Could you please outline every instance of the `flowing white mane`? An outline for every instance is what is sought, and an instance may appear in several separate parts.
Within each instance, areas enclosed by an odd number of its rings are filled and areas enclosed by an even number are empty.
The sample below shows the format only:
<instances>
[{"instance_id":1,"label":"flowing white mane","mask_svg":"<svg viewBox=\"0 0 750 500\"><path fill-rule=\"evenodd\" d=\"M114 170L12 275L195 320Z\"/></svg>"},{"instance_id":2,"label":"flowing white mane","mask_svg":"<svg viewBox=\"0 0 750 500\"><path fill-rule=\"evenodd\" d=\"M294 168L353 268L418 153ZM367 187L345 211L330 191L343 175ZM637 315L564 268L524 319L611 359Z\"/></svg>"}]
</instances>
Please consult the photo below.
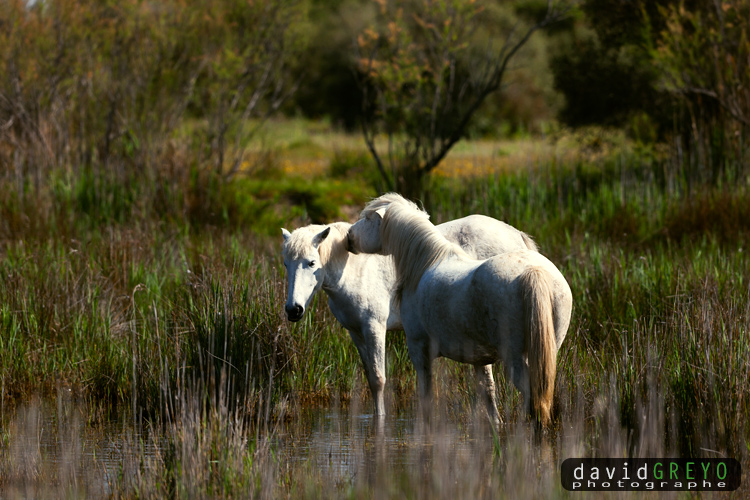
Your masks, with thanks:
<instances>
[{"instance_id":1,"label":"flowing white mane","mask_svg":"<svg viewBox=\"0 0 750 500\"><path fill-rule=\"evenodd\" d=\"M332 230L317 249L320 256L320 266L336 265L345 263L348 254L346 240L350 224L343 222L339 222L328 225L311 225L300 228L292 232L290 237L283 243L282 255L296 261L305 256L314 249L313 238L328 227Z\"/></svg>"},{"instance_id":2,"label":"flowing white mane","mask_svg":"<svg viewBox=\"0 0 750 500\"><path fill-rule=\"evenodd\" d=\"M395 204L403 205L412 208L415 212L419 212L424 218L429 219L429 214L421 209L413 202L396 193L386 193L377 198L373 199L366 204L360 215L360 219L370 216L373 213L382 208L386 209Z\"/></svg>"},{"instance_id":3,"label":"flowing white mane","mask_svg":"<svg viewBox=\"0 0 750 500\"><path fill-rule=\"evenodd\" d=\"M386 208L380 228L380 236L384 253L392 255L396 266L397 278L396 301L400 302L403 290L415 290L424 272L438 262L449 256L458 255L469 258L462 248L447 240L429 220L429 215L420 209L413 203L394 193L388 193L368 203L362 213L362 218L381 208Z\"/></svg>"}]
</instances>

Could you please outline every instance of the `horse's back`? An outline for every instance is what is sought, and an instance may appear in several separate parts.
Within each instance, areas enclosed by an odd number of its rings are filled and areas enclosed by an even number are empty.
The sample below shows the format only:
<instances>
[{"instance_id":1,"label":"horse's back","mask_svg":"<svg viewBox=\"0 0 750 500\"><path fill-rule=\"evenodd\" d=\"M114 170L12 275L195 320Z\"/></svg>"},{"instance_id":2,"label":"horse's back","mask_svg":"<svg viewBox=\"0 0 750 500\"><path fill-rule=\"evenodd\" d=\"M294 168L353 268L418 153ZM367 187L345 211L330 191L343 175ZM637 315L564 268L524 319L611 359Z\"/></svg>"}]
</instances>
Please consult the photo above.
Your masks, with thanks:
<instances>
[{"instance_id":1,"label":"horse's back","mask_svg":"<svg viewBox=\"0 0 750 500\"><path fill-rule=\"evenodd\" d=\"M528 267L540 267L546 271L551 275L551 279L566 281L555 265L540 253L529 250L514 250L499 255L495 255L485 260L478 268L476 272L497 276L505 280L514 280L524 272Z\"/></svg>"},{"instance_id":2,"label":"horse's back","mask_svg":"<svg viewBox=\"0 0 750 500\"><path fill-rule=\"evenodd\" d=\"M486 259L496 255L512 251L527 249L536 250L536 246L529 236L510 225L490 217L476 214L444 223L436 227L447 239L458 244L471 257L480 260Z\"/></svg>"}]
</instances>

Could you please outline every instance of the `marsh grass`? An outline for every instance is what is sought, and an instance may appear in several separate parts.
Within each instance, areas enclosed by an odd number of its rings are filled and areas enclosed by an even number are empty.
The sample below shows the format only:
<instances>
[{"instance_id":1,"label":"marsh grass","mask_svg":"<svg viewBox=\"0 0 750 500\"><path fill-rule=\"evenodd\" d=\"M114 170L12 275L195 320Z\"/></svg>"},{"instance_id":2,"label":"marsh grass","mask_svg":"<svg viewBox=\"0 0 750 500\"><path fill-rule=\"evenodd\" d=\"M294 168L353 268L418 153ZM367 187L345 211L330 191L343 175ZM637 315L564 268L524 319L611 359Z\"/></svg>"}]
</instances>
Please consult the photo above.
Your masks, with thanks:
<instances>
[{"instance_id":1,"label":"marsh grass","mask_svg":"<svg viewBox=\"0 0 750 500\"><path fill-rule=\"evenodd\" d=\"M745 456L749 440L746 423L750 407L741 408L746 398L750 369L747 362L749 331L750 267L745 253L748 245L747 214L750 199L746 185L685 191L685 183L675 180L665 184L676 188L659 188L654 179L657 166L644 164L633 168L624 157L608 165L576 165L558 170L540 169L531 172L458 185L446 184L425 194L425 203L438 222L478 211L507 221L533 234L545 254L558 264L574 291L574 319L560 354L558 384L582 385L595 394L607 375L614 377L619 395L619 418L622 425L637 435L637 398L656 389L670 419L677 423L671 432L663 430L677 452L690 457L706 449ZM654 368L656 375L650 384L644 375Z\"/></svg>"},{"instance_id":2,"label":"marsh grass","mask_svg":"<svg viewBox=\"0 0 750 500\"><path fill-rule=\"evenodd\" d=\"M54 454L38 444L38 419L46 402L63 394L81 408L75 429L96 429L114 421L127 428L115 475L107 473L105 493L116 497L402 497L418 498L563 496L556 473L559 461L572 456L733 456L749 467L750 321L749 186L742 180L699 186L687 182L685 171L647 155L621 151L610 156L560 161L531 159L514 172L462 179L436 176L421 199L436 223L476 212L502 219L530 233L567 278L575 295L573 321L559 355L553 426L542 447L526 424L519 395L497 368L499 402L506 424L496 436L484 426L476 409L472 369L443 359L436 363L436 409L432 434L420 435L414 420L407 431L386 427L384 442L370 428L355 430L346 443L348 466L330 481L325 450L303 463L284 454L285 435L308 432L303 415L312 408L337 408L345 421L369 413L371 404L356 349L319 296L302 322L291 324L284 319L285 279L280 262L280 239L265 234L320 218L339 219L341 205L357 206L369 191L367 180L348 173L355 160L343 156L338 179L260 177L219 183L193 172L169 181L158 174L119 180L88 172L58 172L38 187L18 190L15 180L4 176L0 205L0 419L0 487L4 497L99 494L48 458ZM412 415L416 385L403 334L391 333L387 345L387 404L392 415ZM75 451L87 446L85 439L68 436L70 464L101 463ZM50 478L55 492L39 489ZM387 459L394 448L401 461Z\"/></svg>"}]
</instances>

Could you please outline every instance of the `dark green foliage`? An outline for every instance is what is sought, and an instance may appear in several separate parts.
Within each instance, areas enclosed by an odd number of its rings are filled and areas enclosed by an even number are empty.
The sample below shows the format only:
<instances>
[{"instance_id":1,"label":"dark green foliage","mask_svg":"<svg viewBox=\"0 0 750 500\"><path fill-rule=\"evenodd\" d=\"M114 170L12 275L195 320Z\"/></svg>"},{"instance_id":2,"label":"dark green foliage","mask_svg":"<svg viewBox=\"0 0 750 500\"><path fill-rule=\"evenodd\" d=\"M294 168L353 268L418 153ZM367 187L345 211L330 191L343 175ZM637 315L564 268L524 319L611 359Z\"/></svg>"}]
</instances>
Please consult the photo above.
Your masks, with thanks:
<instances>
[{"instance_id":1,"label":"dark green foliage","mask_svg":"<svg viewBox=\"0 0 750 500\"><path fill-rule=\"evenodd\" d=\"M334 124L352 132L358 127L362 109L362 93L356 77L353 49L357 26L370 14L372 7L368 2L359 0L347 0L335 2L314 1L311 6L309 43L304 53L299 56L302 61L300 79L304 82L288 106L312 119L329 118Z\"/></svg>"},{"instance_id":2,"label":"dark green foliage","mask_svg":"<svg viewBox=\"0 0 750 500\"><path fill-rule=\"evenodd\" d=\"M588 0L583 2L576 22L569 31L558 34L550 69L554 76L555 88L565 96L565 104L559 116L563 122L572 126L600 124L630 127L633 119L645 112L659 128L662 136L673 129L672 101L659 92L658 81L659 75L649 57L647 47L653 41L648 39L649 27L662 19L653 2L622 2L618 0Z\"/></svg>"},{"instance_id":3,"label":"dark green foliage","mask_svg":"<svg viewBox=\"0 0 750 500\"><path fill-rule=\"evenodd\" d=\"M699 193L681 203L673 203L667 210L664 223L664 237L677 242L700 240L708 235L717 239L720 243L733 245L743 241L750 232L750 199L743 193L727 190L717 192Z\"/></svg>"},{"instance_id":4,"label":"dark green foliage","mask_svg":"<svg viewBox=\"0 0 750 500\"><path fill-rule=\"evenodd\" d=\"M566 103L559 117L566 123L575 126L595 123L625 127L633 137L646 143L664 139L673 145L679 164L689 172L688 183L718 182L725 174L742 176L745 172L748 116L748 85L750 78L747 55L750 50L747 33L750 12L746 2L622 2L618 0L586 0L582 5L579 20L569 33L559 35L558 49L551 66L555 79L555 86L565 97ZM727 173L727 163L735 170Z\"/></svg>"},{"instance_id":5,"label":"dark green foliage","mask_svg":"<svg viewBox=\"0 0 750 500\"><path fill-rule=\"evenodd\" d=\"M560 114L560 118L563 122L572 126L599 124L614 126L628 125L634 114L641 112L664 112L664 109L655 110L654 106L664 102L655 89L655 78L653 73L643 61L606 46L594 37L583 36L571 42L564 51L552 60L551 69L555 76L555 88L565 96L565 105ZM663 115L655 117L664 121L669 117Z\"/></svg>"}]
</instances>

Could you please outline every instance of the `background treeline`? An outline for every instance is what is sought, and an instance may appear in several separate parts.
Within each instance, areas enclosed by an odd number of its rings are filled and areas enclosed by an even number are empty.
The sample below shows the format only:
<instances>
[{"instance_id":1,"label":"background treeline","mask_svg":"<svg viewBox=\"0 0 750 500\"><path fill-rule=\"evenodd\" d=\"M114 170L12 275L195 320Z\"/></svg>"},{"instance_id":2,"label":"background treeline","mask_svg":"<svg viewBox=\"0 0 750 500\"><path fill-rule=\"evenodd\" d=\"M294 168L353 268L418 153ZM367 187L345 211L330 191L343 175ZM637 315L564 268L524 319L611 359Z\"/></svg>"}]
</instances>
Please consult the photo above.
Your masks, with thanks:
<instances>
[{"instance_id":1,"label":"background treeline","mask_svg":"<svg viewBox=\"0 0 750 500\"><path fill-rule=\"evenodd\" d=\"M0 160L3 176L32 180L36 190L51 167L104 170L122 180L134 175L157 176L164 191L182 175L200 176L209 171L227 176L260 161L245 150L258 127L247 122L277 113L327 120L335 126L355 132L368 112L362 93L368 84L357 61L357 37L390 21L379 14L385 3L356 0L291 2L222 0L218 2L76 2L53 0L41 2L7 1L0 8ZM647 145L663 143L693 171L690 179L716 181L729 164L742 169L749 117L748 2L584 0L545 30L535 33L516 56L500 90L489 96L475 112L464 134L469 137L493 137L554 132L561 126L601 125L623 127L631 137ZM484 2L477 11L472 42L480 47L520 26L538 21L547 2ZM407 13L444 10L451 2L401 2L395 7Z\"/></svg>"},{"instance_id":2,"label":"background treeline","mask_svg":"<svg viewBox=\"0 0 750 500\"><path fill-rule=\"evenodd\" d=\"M562 121L571 125L602 124L625 126L633 137L645 143L667 142L671 152L689 171L689 180L716 182L730 168L734 177L745 173L750 94L746 86L750 79L750 43L748 39L750 3L742 0L710 1L621 2L616 0L588 0L582 3L581 15L552 65L556 86L567 98L560 115Z\"/></svg>"},{"instance_id":3,"label":"background treeline","mask_svg":"<svg viewBox=\"0 0 750 500\"><path fill-rule=\"evenodd\" d=\"M207 170L229 176L253 160L245 148L258 127L246 125L250 119L264 119L276 112L326 121L354 132L368 115L362 93L368 84L358 65L357 40L363 33L393 21L378 15L383 3L357 0L291 2L222 0L218 2L76 2L53 0L41 2L7 1L0 8L0 159L5 177L12 172L18 182L29 175L37 189L50 167L105 170L121 177L147 174L173 179L193 170L194 175ZM740 169L750 119L748 19L750 6L743 0L721 2L585 0L543 31L534 34L514 59L500 90L487 98L475 112L464 135L477 138L553 132L560 126L602 125L624 127L631 137L645 144L666 143L675 155L682 155L698 179L715 181L729 163ZM484 2L477 11L472 42L480 47L520 26L538 21L547 2ZM395 6L407 14L449 8L451 2L402 2Z\"/></svg>"},{"instance_id":4,"label":"background treeline","mask_svg":"<svg viewBox=\"0 0 750 500\"><path fill-rule=\"evenodd\" d=\"M301 23L305 23L305 6L294 2L222 2L60 1L38 2L11 1L0 4L0 172L6 195L33 211L46 202L66 198L92 217L118 220L137 215L199 219L213 211L209 204L216 182L238 170L246 158L244 149L254 129L243 125L250 119L263 119L276 111L297 85L290 68L300 63ZM4 225L12 224L13 214L6 214Z\"/></svg>"}]
</instances>

